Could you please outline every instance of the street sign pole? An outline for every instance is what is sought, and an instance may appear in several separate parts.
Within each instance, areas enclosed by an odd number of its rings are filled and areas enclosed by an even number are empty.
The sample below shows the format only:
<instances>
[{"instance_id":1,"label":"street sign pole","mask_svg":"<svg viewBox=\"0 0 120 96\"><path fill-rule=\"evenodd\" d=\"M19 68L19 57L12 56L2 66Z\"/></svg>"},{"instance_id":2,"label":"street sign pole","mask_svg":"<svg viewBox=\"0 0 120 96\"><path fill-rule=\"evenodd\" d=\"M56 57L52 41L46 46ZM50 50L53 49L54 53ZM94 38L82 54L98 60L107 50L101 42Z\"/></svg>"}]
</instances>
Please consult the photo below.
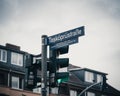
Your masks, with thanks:
<instances>
[{"instance_id":1,"label":"street sign pole","mask_svg":"<svg viewBox=\"0 0 120 96\"><path fill-rule=\"evenodd\" d=\"M41 92L42 96L47 96L47 35L42 35L41 40L42 38L42 60L41 58L42 62L41 60L42 67L41 72Z\"/></svg>"},{"instance_id":2,"label":"street sign pole","mask_svg":"<svg viewBox=\"0 0 120 96\"><path fill-rule=\"evenodd\" d=\"M54 35L49 37L46 36L48 35L42 35L41 40L42 38L42 49L41 68L42 66L41 73L41 92L42 96L47 96L47 45L49 45L52 50L58 49L62 47L68 46L75 43L78 43L78 38L79 36L83 36L84 34L84 26L81 27L80 27L64 32L63 32L59 34Z\"/></svg>"}]
</instances>

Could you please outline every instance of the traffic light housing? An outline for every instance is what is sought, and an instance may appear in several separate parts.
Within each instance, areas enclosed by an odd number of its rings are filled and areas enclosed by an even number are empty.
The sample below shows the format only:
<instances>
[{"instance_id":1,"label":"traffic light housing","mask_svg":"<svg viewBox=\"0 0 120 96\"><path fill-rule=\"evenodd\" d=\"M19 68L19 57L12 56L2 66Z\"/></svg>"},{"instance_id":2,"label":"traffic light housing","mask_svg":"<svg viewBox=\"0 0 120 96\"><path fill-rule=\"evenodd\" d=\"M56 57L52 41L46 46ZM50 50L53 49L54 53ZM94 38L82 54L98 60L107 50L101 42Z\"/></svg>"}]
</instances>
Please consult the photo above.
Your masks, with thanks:
<instances>
[{"instance_id":1,"label":"traffic light housing","mask_svg":"<svg viewBox=\"0 0 120 96\"><path fill-rule=\"evenodd\" d=\"M34 66L29 66L31 67L28 67L27 80L27 88L32 89L37 85L36 79L36 75L37 71L35 70Z\"/></svg>"},{"instance_id":2,"label":"traffic light housing","mask_svg":"<svg viewBox=\"0 0 120 96\"><path fill-rule=\"evenodd\" d=\"M64 68L69 66L69 58L58 58L60 54L61 55L68 53L69 46L65 46L67 47L58 48L60 49L50 50L50 55L48 60L47 58L47 71L49 71L49 80L50 84L49 82L50 87L56 87L59 83L63 82L68 81L69 76L69 72L59 72L60 67L61 68ZM36 87L37 86L37 82L41 82L41 58L38 58L33 55L30 55L30 57L29 55L27 59L26 57L26 64L27 64L26 68L28 69L27 74L27 87L32 89Z\"/></svg>"},{"instance_id":3,"label":"traffic light housing","mask_svg":"<svg viewBox=\"0 0 120 96\"><path fill-rule=\"evenodd\" d=\"M26 79L27 78L26 86L28 89L32 89L36 87L37 87L37 83L40 82L41 82L41 73L40 75L41 71L41 59L36 59L35 56L31 55L28 55L26 58L26 63L27 75Z\"/></svg>"},{"instance_id":4,"label":"traffic light housing","mask_svg":"<svg viewBox=\"0 0 120 96\"><path fill-rule=\"evenodd\" d=\"M58 49L52 50L50 48L50 66L52 66L49 71L50 71L50 86L53 87L57 86L58 84L63 82L68 81L69 76L69 72L58 72L60 68L64 68L69 66L69 58L58 58L59 56L60 55L68 53L69 47L70 46L64 46L66 47L62 47Z\"/></svg>"},{"instance_id":5,"label":"traffic light housing","mask_svg":"<svg viewBox=\"0 0 120 96\"><path fill-rule=\"evenodd\" d=\"M57 72L56 75L57 83L59 84L63 82L68 81L69 77L69 72Z\"/></svg>"},{"instance_id":6,"label":"traffic light housing","mask_svg":"<svg viewBox=\"0 0 120 96\"><path fill-rule=\"evenodd\" d=\"M41 82L41 67L42 69L41 62L41 58L37 56L37 57L33 55L29 55L26 59L26 63L27 73L27 83L26 87L30 89L32 89L39 86L36 85L38 84L36 83ZM47 60L47 71L48 71L52 68L49 63L49 60Z\"/></svg>"}]
</instances>

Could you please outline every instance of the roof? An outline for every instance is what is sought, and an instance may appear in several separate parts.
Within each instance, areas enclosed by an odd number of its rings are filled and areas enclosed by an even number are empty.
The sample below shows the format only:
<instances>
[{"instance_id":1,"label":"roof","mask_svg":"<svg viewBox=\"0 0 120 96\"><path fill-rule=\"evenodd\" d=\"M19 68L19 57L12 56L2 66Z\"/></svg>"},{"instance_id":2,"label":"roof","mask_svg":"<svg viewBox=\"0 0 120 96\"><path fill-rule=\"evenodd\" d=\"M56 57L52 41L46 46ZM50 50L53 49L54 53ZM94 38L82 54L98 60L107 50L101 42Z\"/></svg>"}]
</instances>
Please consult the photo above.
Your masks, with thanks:
<instances>
[{"instance_id":1,"label":"roof","mask_svg":"<svg viewBox=\"0 0 120 96\"><path fill-rule=\"evenodd\" d=\"M64 82L63 84L67 84L70 88L70 85L72 87L73 85L75 89L76 87L76 91L77 89L81 90L82 89L83 90L87 87L91 85L91 83L88 83L84 82L81 80L80 79L78 75L81 69L82 70L86 70L95 72L103 74L107 74L106 73L101 72L86 68L72 68L77 70L75 70L69 69L73 71L70 71L70 77L68 82ZM112 96L120 96L120 91L114 88L110 85L107 83L106 82L106 87L103 92L104 92L104 93L109 95ZM102 92L101 90L101 86L99 85L97 85L93 87L90 89L97 91ZM79 72L74 72L77 71Z\"/></svg>"},{"instance_id":2,"label":"roof","mask_svg":"<svg viewBox=\"0 0 120 96\"><path fill-rule=\"evenodd\" d=\"M106 90L105 88L104 92L109 92L109 93L114 95L115 96L120 96L120 91L112 87L111 85L107 84L106 86Z\"/></svg>"},{"instance_id":3,"label":"roof","mask_svg":"<svg viewBox=\"0 0 120 96\"><path fill-rule=\"evenodd\" d=\"M87 68L82 68L79 70L84 70L96 73L108 75L107 73L102 72L95 70Z\"/></svg>"},{"instance_id":4,"label":"roof","mask_svg":"<svg viewBox=\"0 0 120 96\"><path fill-rule=\"evenodd\" d=\"M90 83L83 82L81 79L80 81L79 77L73 72L70 72L70 76L69 81L61 83L64 85L65 84L66 86L66 83L69 87L70 88L74 88L76 90L83 90L92 84ZM101 92L108 95L109 96L120 96L120 91L114 88L110 85L107 83L106 82L106 87L103 92L103 90L102 90L100 85L98 85L94 86L90 89L96 91Z\"/></svg>"},{"instance_id":5,"label":"roof","mask_svg":"<svg viewBox=\"0 0 120 96\"><path fill-rule=\"evenodd\" d=\"M83 70L92 72L100 74L109 75L106 73L95 70L87 68L76 67L74 68L70 68L69 71L79 71Z\"/></svg>"},{"instance_id":6,"label":"roof","mask_svg":"<svg viewBox=\"0 0 120 96\"><path fill-rule=\"evenodd\" d=\"M20 50L20 46L15 45L6 43L6 46L0 45L0 49L3 49L12 51L24 54L27 53L27 52Z\"/></svg>"},{"instance_id":7,"label":"roof","mask_svg":"<svg viewBox=\"0 0 120 96\"><path fill-rule=\"evenodd\" d=\"M75 65L69 64L68 69L70 70L76 68L82 68L80 67Z\"/></svg>"}]
</instances>

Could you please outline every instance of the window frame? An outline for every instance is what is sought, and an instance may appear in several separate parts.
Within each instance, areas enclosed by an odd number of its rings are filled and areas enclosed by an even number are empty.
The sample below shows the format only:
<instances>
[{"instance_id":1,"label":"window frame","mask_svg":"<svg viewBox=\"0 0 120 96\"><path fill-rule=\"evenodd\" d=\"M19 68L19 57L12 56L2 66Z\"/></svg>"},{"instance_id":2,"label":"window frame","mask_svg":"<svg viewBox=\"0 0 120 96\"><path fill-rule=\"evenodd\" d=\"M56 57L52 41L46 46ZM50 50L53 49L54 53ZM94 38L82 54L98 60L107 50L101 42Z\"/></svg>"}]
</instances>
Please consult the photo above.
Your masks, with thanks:
<instances>
[{"instance_id":1,"label":"window frame","mask_svg":"<svg viewBox=\"0 0 120 96\"><path fill-rule=\"evenodd\" d=\"M3 49L0 49L0 61L3 62L7 62L7 51ZM3 55L3 53L5 56L5 59ZM4 53L4 52L5 52L6 53ZM3 58L4 58L4 59L3 60Z\"/></svg>"},{"instance_id":2,"label":"window frame","mask_svg":"<svg viewBox=\"0 0 120 96\"><path fill-rule=\"evenodd\" d=\"M95 83L94 82L95 77L94 79L94 73L93 72L85 71L85 82Z\"/></svg>"},{"instance_id":3,"label":"window frame","mask_svg":"<svg viewBox=\"0 0 120 96\"><path fill-rule=\"evenodd\" d=\"M20 85L20 78L15 76L12 76L11 83L11 87L15 89L21 89L18 87L20 87L19 83ZM17 87L12 84L15 83L13 82L17 83ZM15 81L13 81L13 79L17 79ZM16 81L17 81L17 82L16 82Z\"/></svg>"},{"instance_id":4,"label":"window frame","mask_svg":"<svg viewBox=\"0 0 120 96\"><path fill-rule=\"evenodd\" d=\"M34 88L33 91L35 93L41 93L41 87L39 88ZM40 81L38 84L37 82L37 86L41 85Z\"/></svg>"},{"instance_id":5,"label":"window frame","mask_svg":"<svg viewBox=\"0 0 120 96\"><path fill-rule=\"evenodd\" d=\"M70 96L77 96L77 91L75 90L70 90Z\"/></svg>"},{"instance_id":6,"label":"window frame","mask_svg":"<svg viewBox=\"0 0 120 96\"><path fill-rule=\"evenodd\" d=\"M18 53L14 52L11 52L11 64L19 66L21 66L22 68L23 64L23 54Z\"/></svg>"},{"instance_id":7,"label":"window frame","mask_svg":"<svg viewBox=\"0 0 120 96\"><path fill-rule=\"evenodd\" d=\"M58 87L55 87L51 89L51 93L54 94L58 94Z\"/></svg>"},{"instance_id":8,"label":"window frame","mask_svg":"<svg viewBox=\"0 0 120 96\"><path fill-rule=\"evenodd\" d=\"M97 83L102 82L103 82L103 76L99 74L97 74Z\"/></svg>"},{"instance_id":9,"label":"window frame","mask_svg":"<svg viewBox=\"0 0 120 96\"><path fill-rule=\"evenodd\" d=\"M87 96L96 96L95 93L91 92L87 92Z\"/></svg>"}]
</instances>

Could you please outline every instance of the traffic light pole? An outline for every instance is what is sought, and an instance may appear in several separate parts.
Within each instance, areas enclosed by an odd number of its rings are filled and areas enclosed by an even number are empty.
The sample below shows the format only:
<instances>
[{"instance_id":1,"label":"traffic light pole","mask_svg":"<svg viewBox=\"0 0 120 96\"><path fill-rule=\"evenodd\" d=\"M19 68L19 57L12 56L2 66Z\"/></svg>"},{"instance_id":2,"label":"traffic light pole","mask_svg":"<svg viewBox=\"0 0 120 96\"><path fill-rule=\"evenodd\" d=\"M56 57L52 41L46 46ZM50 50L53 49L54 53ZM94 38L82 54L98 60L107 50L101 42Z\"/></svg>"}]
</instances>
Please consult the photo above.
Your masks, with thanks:
<instances>
[{"instance_id":1,"label":"traffic light pole","mask_svg":"<svg viewBox=\"0 0 120 96\"><path fill-rule=\"evenodd\" d=\"M47 37L48 36L44 35L41 37L42 41L42 55L41 62L42 66L41 73L41 95L43 96L47 96Z\"/></svg>"}]
</instances>

